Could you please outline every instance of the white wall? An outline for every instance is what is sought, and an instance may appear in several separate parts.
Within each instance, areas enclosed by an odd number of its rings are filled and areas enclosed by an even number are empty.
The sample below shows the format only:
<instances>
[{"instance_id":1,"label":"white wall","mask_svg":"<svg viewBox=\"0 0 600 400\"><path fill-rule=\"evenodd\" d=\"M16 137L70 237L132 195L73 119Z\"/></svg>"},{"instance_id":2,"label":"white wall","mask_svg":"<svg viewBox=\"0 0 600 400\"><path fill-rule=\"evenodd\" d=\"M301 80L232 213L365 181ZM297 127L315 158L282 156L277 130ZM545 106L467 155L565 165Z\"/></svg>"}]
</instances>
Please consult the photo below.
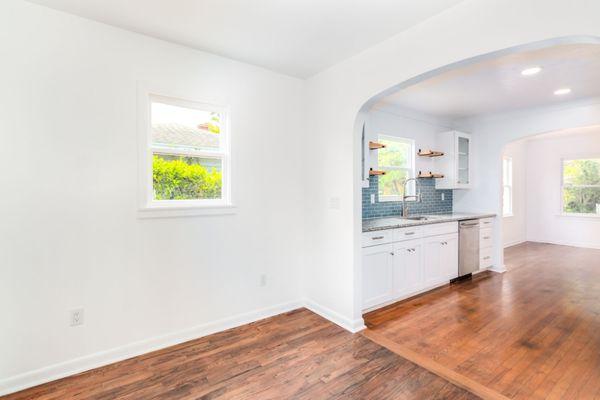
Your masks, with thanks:
<instances>
[{"instance_id":1,"label":"white wall","mask_svg":"<svg viewBox=\"0 0 600 400\"><path fill-rule=\"evenodd\" d=\"M427 115L391 106L377 106L368 112L368 120L366 136L366 141L376 141L379 135L395 136L414 140L416 149L431 150L436 150L436 134L445 131L451 130L450 122ZM425 172L433 170L433 158L423 157L416 157L415 166L417 173L421 170ZM372 157L369 158L369 166L377 170L377 162L376 153L369 153Z\"/></svg>"},{"instance_id":2,"label":"white wall","mask_svg":"<svg viewBox=\"0 0 600 400\"><path fill-rule=\"evenodd\" d=\"M527 236L530 241L545 242L595 248L600 248L600 217L578 217L561 215L561 169L562 159L577 158L600 158L600 125L585 129L578 129L562 132L560 136L552 135L544 135L527 142L527 185L528 189L527 210Z\"/></svg>"},{"instance_id":3,"label":"white wall","mask_svg":"<svg viewBox=\"0 0 600 400\"><path fill-rule=\"evenodd\" d=\"M583 0L567 2L560 0L467 0L450 9L355 56L309 79L308 84L308 140L320 144L308 154L307 175L309 206L307 220L311 229L307 267L311 279L307 280L306 291L309 298L336 317L358 329L362 324L361 312L360 271L361 198L360 131L357 127L357 115L366 102L406 81L432 70L463 60L525 43L572 35L600 35L600 27L595 16L600 12L600 3ZM484 134L473 142L475 151L480 151L479 162L483 165L495 164L489 171L490 183L484 182L476 189L454 203L473 211L500 211L500 193L501 151L505 144L519 137L519 132L514 132L514 136ZM502 265L502 234L497 227L494 259L495 265Z\"/></svg>"},{"instance_id":4,"label":"white wall","mask_svg":"<svg viewBox=\"0 0 600 400\"><path fill-rule=\"evenodd\" d=\"M512 159L512 178L513 182L512 191L512 215L503 217L502 222L503 246L506 247L518 244L527 240L527 217L528 213L527 204L527 194L531 192L531 187L527 185L527 166L528 162L527 143L526 139L508 143L504 148L503 155Z\"/></svg>"},{"instance_id":5,"label":"white wall","mask_svg":"<svg viewBox=\"0 0 600 400\"><path fill-rule=\"evenodd\" d=\"M302 278L309 305L349 329L361 329L360 272L361 190L360 139L355 123L360 108L376 95L423 73L465 59L528 42L577 34L600 36L600 3L587 0L468 0L325 71L304 83L259 69L43 9L17 0L4 0L0 6L0 46L4 62L0 64L0 131L3 138L0 161L2 183L0 239L0 305L3 325L0 331L0 377L4 378L137 341L184 330L226 317L294 301L302 294L297 282ZM234 146L234 196L240 212L231 217L136 220L135 87L137 79L197 92L200 100L231 105ZM480 140L474 140L482 167L492 163L489 179L457 201L472 211L499 209L500 156L503 145L530 130L496 130L484 123ZM86 326L67 329L68 309L86 306ZM595 119L595 110L581 108L579 122ZM258 287L258 274L266 270L270 277L266 290ZM273 151L272 142L289 151ZM304 261L304 276L298 273ZM284 200L273 194L285 193ZM27 380L19 377L11 383Z\"/></svg>"},{"instance_id":6,"label":"white wall","mask_svg":"<svg viewBox=\"0 0 600 400\"><path fill-rule=\"evenodd\" d=\"M585 100L535 109L521 110L517 112L485 116L458 122L462 130L475 133L473 144L475 166L473 180L475 189L467 191L456 191L453 198L455 210L462 211L471 210L475 211L492 210L501 215L502 152L505 145L516 140L527 138L532 136L561 130L600 124L600 99ZM503 239L502 224L495 224L495 234L494 261L496 268L503 268ZM527 197L529 202L530 196L529 191Z\"/></svg>"},{"instance_id":7,"label":"white wall","mask_svg":"<svg viewBox=\"0 0 600 400\"><path fill-rule=\"evenodd\" d=\"M304 236L304 82L258 68L124 31L17 0L5 0L0 3L0 88L0 186L0 316L0 393L115 358L119 358L244 321L296 307L302 296L300 285L305 252ZM137 195L136 83L141 80L182 93L193 93L196 100L230 106L233 143L233 197L238 209L236 215L187 218L137 219ZM69 309L85 307L85 325L69 328ZM259 285L261 273L268 275L266 288Z\"/></svg>"}]
</instances>

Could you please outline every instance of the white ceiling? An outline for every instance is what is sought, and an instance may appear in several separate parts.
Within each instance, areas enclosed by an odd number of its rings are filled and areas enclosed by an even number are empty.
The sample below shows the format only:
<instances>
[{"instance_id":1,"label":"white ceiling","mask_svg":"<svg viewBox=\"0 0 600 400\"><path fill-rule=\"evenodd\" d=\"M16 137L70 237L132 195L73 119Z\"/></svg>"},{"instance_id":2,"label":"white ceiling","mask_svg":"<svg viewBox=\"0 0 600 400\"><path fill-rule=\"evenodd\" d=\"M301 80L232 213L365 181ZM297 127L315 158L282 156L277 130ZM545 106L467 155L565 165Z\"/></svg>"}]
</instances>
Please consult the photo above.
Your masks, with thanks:
<instances>
[{"instance_id":1,"label":"white ceiling","mask_svg":"<svg viewBox=\"0 0 600 400\"><path fill-rule=\"evenodd\" d=\"M126 29L260 66L297 77L306 78L402 31L460 2L461 0L213 0L28 0L36 3Z\"/></svg>"},{"instance_id":2,"label":"white ceiling","mask_svg":"<svg viewBox=\"0 0 600 400\"><path fill-rule=\"evenodd\" d=\"M397 92L379 101L375 106L396 107L421 112L437 117L456 119L480 115L514 111L519 109L554 105L567 102L600 96L600 44L578 44L576 45L562 45L548 48L510 54L447 71ZM539 74L532 76L522 76L520 71L531 66L539 66L543 68ZM562 87L572 87L572 94L557 96L552 93Z\"/></svg>"}]
</instances>

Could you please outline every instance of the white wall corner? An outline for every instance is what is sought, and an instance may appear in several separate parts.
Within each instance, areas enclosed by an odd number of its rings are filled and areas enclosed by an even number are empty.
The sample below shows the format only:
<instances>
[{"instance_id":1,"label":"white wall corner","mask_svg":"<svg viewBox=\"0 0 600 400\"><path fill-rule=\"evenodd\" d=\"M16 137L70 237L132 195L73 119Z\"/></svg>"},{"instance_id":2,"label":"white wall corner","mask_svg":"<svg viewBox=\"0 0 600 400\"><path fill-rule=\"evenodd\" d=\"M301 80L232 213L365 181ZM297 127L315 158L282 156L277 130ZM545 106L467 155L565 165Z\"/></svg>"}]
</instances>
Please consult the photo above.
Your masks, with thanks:
<instances>
[{"instance_id":1,"label":"white wall corner","mask_svg":"<svg viewBox=\"0 0 600 400\"><path fill-rule=\"evenodd\" d=\"M500 267L493 266L489 268L487 269L489 270L498 273L503 273L507 272L507 270L504 264Z\"/></svg>"},{"instance_id":2,"label":"white wall corner","mask_svg":"<svg viewBox=\"0 0 600 400\"><path fill-rule=\"evenodd\" d=\"M311 311L332 322L346 330L352 333L356 333L366 329L363 318L353 320L349 319L334 311L311 300L307 299L304 302L305 307Z\"/></svg>"}]
</instances>

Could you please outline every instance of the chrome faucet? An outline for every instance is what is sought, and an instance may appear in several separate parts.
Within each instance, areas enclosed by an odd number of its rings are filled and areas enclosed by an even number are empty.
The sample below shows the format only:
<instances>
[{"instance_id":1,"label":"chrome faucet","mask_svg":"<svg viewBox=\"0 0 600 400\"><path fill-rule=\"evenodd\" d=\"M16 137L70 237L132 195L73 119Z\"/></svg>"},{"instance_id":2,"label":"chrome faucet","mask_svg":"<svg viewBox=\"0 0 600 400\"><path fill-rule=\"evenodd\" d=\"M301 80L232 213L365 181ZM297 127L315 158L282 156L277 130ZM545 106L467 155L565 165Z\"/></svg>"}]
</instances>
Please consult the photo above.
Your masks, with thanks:
<instances>
[{"instance_id":1,"label":"chrome faucet","mask_svg":"<svg viewBox=\"0 0 600 400\"><path fill-rule=\"evenodd\" d=\"M402 203L402 216L404 217L408 217L409 215L408 210L409 212L408 207L406 204L406 200L410 198L414 198L417 202L421 202L421 190L420 181L416 178L410 178L405 180L404 185L404 189ZM406 195L407 186L408 185L406 184L411 181L415 181L417 193L414 195Z\"/></svg>"}]
</instances>

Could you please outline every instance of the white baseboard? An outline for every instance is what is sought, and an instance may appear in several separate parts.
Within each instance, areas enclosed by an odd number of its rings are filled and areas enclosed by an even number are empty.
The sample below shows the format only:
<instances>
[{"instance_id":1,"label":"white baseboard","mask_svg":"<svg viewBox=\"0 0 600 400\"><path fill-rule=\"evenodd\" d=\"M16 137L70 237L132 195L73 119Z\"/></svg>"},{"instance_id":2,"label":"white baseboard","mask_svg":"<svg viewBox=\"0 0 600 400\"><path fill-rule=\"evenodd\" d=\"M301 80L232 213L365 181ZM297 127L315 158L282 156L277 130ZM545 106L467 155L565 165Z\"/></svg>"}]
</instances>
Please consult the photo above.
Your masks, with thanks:
<instances>
[{"instance_id":1,"label":"white baseboard","mask_svg":"<svg viewBox=\"0 0 600 400\"><path fill-rule=\"evenodd\" d=\"M503 273L507 272L505 265L503 265L499 267L493 266L487 269L490 271L492 271L498 273Z\"/></svg>"},{"instance_id":2,"label":"white baseboard","mask_svg":"<svg viewBox=\"0 0 600 400\"><path fill-rule=\"evenodd\" d=\"M575 247L583 248L596 249L600 249L600 244L598 243L583 242L559 240L539 239L528 239L527 241L540 243L544 243L560 245Z\"/></svg>"},{"instance_id":3,"label":"white baseboard","mask_svg":"<svg viewBox=\"0 0 600 400\"><path fill-rule=\"evenodd\" d=\"M347 330L353 333L358 332L366 328L362 318L353 321L346 318L334 311L309 300L298 300L300 301L289 302L200 325L186 330L144 340L128 344L120 347L74 359L8 378L0 381L0 396L20 391L32 387L127 359L212 334L304 307Z\"/></svg>"},{"instance_id":4,"label":"white baseboard","mask_svg":"<svg viewBox=\"0 0 600 400\"><path fill-rule=\"evenodd\" d=\"M18 375L0 381L0 396L12 393L45 383L120 361L195 339L293 310L303 307L304 301L295 301L277 305L204 324L185 330L128 344L120 347L70 360ZM337 324L340 324L325 315L315 311L319 314Z\"/></svg>"},{"instance_id":5,"label":"white baseboard","mask_svg":"<svg viewBox=\"0 0 600 400\"><path fill-rule=\"evenodd\" d=\"M527 240L523 239L524 240L519 240L507 243L505 243L503 247L506 248L514 246L527 242Z\"/></svg>"},{"instance_id":6,"label":"white baseboard","mask_svg":"<svg viewBox=\"0 0 600 400\"><path fill-rule=\"evenodd\" d=\"M351 320L330 309L319 304L311 300L306 299L305 302L305 307L313 312L334 323L352 333L355 333L365 329L364 320L361 318L355 320Z\"/></svg>"}]
</instances>

